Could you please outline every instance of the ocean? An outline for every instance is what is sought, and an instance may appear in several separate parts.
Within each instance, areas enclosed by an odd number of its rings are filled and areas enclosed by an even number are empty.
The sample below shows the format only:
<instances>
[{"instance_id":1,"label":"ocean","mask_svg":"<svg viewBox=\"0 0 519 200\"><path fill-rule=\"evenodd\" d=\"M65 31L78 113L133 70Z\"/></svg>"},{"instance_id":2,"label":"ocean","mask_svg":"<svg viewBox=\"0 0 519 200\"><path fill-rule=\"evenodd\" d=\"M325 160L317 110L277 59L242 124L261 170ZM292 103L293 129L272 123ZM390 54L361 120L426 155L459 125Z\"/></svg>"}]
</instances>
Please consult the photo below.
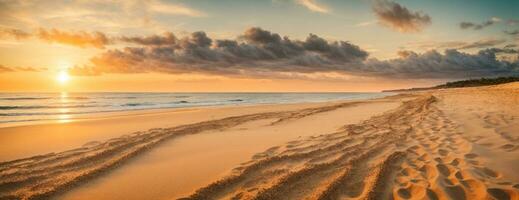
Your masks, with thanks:
<instances>
[{"instance_id":1,"label":"ocean","mask_svg":"<svg viewBox=\"0 0 519 200\"><path fill-rule=\"evenodd\" d=\"M243 105L314 102L319 102L343 100L354 100L378 98L392 94L393 93L354 93L348 92L346 93L0 93L0 126L4 127L22 123L26 124L31 122L35 122L47 120L61 120L74 119L95 116L94 113L102 113L122 111L143 110L166 108L180 108L210 106Z\"/></svg>"}]
</instances>

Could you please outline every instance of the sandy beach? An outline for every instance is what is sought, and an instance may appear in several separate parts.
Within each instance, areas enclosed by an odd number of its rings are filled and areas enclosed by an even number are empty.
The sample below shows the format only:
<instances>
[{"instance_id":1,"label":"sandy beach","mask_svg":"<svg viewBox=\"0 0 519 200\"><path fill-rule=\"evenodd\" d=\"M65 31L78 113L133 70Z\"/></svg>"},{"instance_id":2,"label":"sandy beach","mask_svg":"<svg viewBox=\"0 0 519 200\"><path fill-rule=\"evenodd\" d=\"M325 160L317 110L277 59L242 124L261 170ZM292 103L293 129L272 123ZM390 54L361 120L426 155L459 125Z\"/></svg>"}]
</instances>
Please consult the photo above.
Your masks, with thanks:
<instances>
[{"instance_id":1,"label":"sandy beach","mask_svg":"<svg viewBox=\"0 0 519 200\"><path fill-rule=\"evenodd\" d=\"M436 1L387 0L255 0L251 1L179 0L138 0L98 1L72 0L0 0L0 200L407 200L519 200L519 11L519 0L474 0Z\"/></svg>"},{"instance_id":2,"label":"sandy beach","mask_svg":"<svg viewBox=\"0 0 519 200\"><path fill-rule=\"evenodd\" d=\"M96 119L5 128L0 128L0 199L259 199L519 199L519 92L519 83L472 88L446 89L402 94L373 100L245 106L233 106L137 112Z\"/></svg>"}]
</instances>

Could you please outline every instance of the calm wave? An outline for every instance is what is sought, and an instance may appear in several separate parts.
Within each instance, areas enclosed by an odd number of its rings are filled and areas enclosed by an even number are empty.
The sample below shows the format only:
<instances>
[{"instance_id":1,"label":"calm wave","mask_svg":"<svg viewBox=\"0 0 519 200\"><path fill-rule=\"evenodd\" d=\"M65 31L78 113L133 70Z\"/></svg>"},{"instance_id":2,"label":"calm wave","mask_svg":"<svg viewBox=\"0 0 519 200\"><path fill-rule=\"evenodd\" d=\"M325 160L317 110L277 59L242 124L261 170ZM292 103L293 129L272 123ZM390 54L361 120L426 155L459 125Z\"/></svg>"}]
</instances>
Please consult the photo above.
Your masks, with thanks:
<instances>
[{"instance_id":1,"label":"calm wave","mask_svg":"<svg viewBox=\"0 0 519 200\"><path fill-rule=\"evenodd\" d=\"M0 93L0 123L4 126L8 126L12 123L29 121L52 120L68 119L81 117L87 114L107 112L154 109L165 108L177 108L207 106L236 105L248 105L257 104L280 103L319 102L341 100L368 99L381 97L389 95L391 93Z\"/></svg>"}]
</instances>

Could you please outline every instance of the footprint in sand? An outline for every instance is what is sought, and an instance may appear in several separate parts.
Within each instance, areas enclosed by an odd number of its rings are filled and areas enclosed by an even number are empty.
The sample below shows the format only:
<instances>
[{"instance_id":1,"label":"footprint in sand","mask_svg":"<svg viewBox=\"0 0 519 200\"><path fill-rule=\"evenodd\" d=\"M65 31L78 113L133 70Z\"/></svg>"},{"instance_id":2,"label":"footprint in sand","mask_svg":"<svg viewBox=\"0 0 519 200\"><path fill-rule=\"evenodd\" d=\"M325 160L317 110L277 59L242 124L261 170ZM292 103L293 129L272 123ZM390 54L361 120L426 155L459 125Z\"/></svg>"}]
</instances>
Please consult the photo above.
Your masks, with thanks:
<instances>
[{"instance_id":1,"label":"footprint in sand","mask_svg":"<svg viewBox=\"0 0 519 200\"><path fill-rule=\"evenodd\" d=\"M511 199L511 198L509 194L506 190L498 188L491 188L487 189L487 191L490 195L496 199L502 200L506 200Z\"/></svg>"},{"instance_id":2,"label":"footprint in sand","mask_svg":"<svg viewBox=\"0 0 519 200\"><path fill-rule=\"evenodd\" d=\"M447 186L446 185L445 190L449 196L453 199L467 199L465 191L461 185L454 185L452 186Z\"/></svg>"},{"instance_id":3,"label":"footprint in sand","mask_svg":"<svg viewBox=\"0 0 519 200\"><path fill-rule=\"evenodd\" d=\"M411 194L409 190L405 188L400 188L399 190L398 188L397 194L401 197L405 199L409 199L411 198Z\"/></svg>"},{"instance_id":4,"label":"footprint in sand","mask_svg":"<svg viewBox=\"0 0 519 200\"><path fill-rule=\"evenodd\" d=\"M478 157L478 155L473 153L467 153L469 154L465 154L465 158L469 159L473 159L477 157Z\"/></svg>"},{"instance_id":5,"label":"footprint in sand","mask_svg":"<svg viewBox=\"0 0 519 200\"><path fill-rule=\"evenodd\" d=\"M491 147L495 144L490 142L486 142L484 143L480 143L478 144L486 147Z\"/></svg>"},{"instance_id":6,"label":"footprint in sand","mask_svg":"<svg viewBox=\"0 0 519 200\"><path fill-rule=\"evenodd\" d=\"M467 162L471 164L476 166L480 165L480 162L476 160L468 160Z\"/></svg>"},{"instance_id":7,"label":"footprint in sand","mask_svg":"<svg viewBox=\"0 0 519 200\"><path fill-rule=\"evenodd\" d=\"M492 178L496 178L500 177L500 173L497 172L486 167L476 167L476 172L477 172L481 175L482 175Z\"/></svg>"},{"instance_id":8,"label":"footprint in sand","mask_svg":"<svg viewBox=\"0 0 519 200\"><path fill-rule=\"evenodd\" d=\"M502 145L500 148L506 151L513 151L517 149L515 148L516 146L512 144L504 144L506 145Z\"/></svg>"},{"instance_id":9,"label":"footprint in sand","mask_svg":"<svg viewBox=\"0 0 519 200\"><path fill-rule=\"evenodd\" d=\"M441 164L437 164L436 166L438 170L443 176L447 177L451 174L451 170L449 169L447 165Z\"/></svg>"},{"instance_id":10,"label":"footprint in sand","mask_svg":"<svg viewBox=\"0 0 519 200\"><path fill-rule=\"evenodd\" d=\"M441 156L447 156L449 153L450 152L444 149L439 149L438 152Z\"/></svg>"},{"instance_id":11,"label":"footprint in sand","mask_svg":"<svg viewBox=\"0 0 519 200\"><path fill-rule=\"evenodd\" d=\"M454 166L457 166L461 164L462 162L463 161L459 158L456 158L452 160L450 164Z\"/></svg>"},{"instance_id":12,"label":"footprint in sand","mask_svg":"<svg viewBox=\"0 0 519 200\"><path fill-rule=\"evenodd\" d=\"M426 191L427 197L431 200L438 200L439 198L435 191L431 190L432 189L427 189Z\"/></svg>"}]
</instances>

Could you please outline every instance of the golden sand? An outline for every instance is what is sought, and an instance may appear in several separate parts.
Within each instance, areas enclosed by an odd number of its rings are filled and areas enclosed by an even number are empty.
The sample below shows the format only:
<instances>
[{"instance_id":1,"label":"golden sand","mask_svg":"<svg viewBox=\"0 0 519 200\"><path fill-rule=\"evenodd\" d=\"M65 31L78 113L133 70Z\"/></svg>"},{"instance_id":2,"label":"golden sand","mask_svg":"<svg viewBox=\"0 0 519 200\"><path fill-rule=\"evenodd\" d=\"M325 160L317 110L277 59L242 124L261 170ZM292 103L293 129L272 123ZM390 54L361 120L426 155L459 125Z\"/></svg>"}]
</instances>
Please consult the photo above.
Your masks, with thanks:
<instances>
[{"instance_id":1,"label":"golden sand","mask_svg":"<svg viewBox=\"0 0 519 200\"><path fill-rule=\"evenodd\" d=\"M7 162L0 163L0 198L119 199L175 199L181 197L189 199L490 199L519 199L519 99L519 84L513 83L497 86L439 90L399 95L375 100L311 104L279 105L201 109L187 112L171 112L130 116L64 124L28 126L1 130L9 139L2 138L1 143L14 142L0 151ZM64 126L69 126L71 132L63 142L56 142L56 130ZM128 134L121 134L114 122L142 124L125 130ZM19 133L39 131L44 137L16 137ZM37 146L44 146L45 142L56 143L57 147L18 147L25 142ZM91 135L79 132L76 138L74 128L91 127ZM157 127L150 130L137 132L151 127ZM109 132L101 134L94 130Z\"/></svg>"}]
</instances>

